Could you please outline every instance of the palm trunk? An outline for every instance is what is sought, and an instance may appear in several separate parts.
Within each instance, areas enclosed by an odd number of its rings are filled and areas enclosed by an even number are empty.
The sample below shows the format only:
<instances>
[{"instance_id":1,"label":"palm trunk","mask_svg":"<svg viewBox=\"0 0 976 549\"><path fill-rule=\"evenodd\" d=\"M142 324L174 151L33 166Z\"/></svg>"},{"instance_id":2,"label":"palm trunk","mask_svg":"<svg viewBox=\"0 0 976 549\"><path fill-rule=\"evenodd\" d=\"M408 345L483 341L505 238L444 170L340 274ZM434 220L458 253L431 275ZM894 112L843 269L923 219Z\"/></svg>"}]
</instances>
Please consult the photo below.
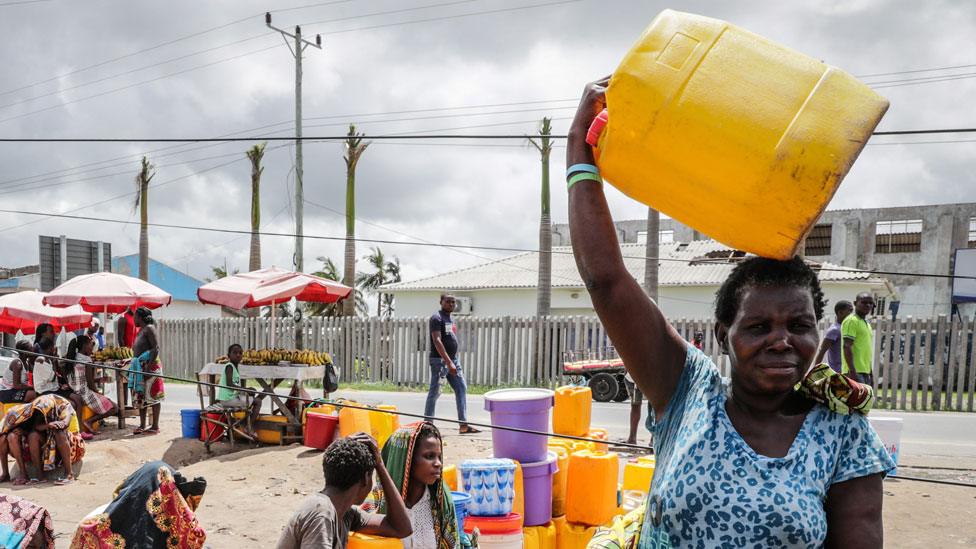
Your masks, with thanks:
<instances>
[{"instance_id":1,"label":"palm trunk","mask_svg":"<svg viewBox=\"0 0 976 549\"><path fill-rule=\"evenodd\" d=\"M647 235L645 251L645 266L644 287L645 291L650 298L656 302L659 300L658 290L659 258L660 245L660 215L658 211L652 208L648 208L648 213L646 229Z\"/></svg>"},{"instance_id":2,"label":"palm trunk","mask_svg":"<svg viewBox=\"0 0 976 549\"><path fill-rule=\"evenodd\" d=\"M346 233L343 284L350 287L355 287L355 260L356 256L355 233L355 165L347 166L346 207ZM343 304L343 316L355 316L355 300L351 293L351 297L346 299Z\"/></svg>"},{"instance_id":3,"label":"palm trunk","mask_svg":"<svg viewBox=\"0 0 976 549\"><path fill-rule=\"evenodd\" d=\"M138 194L137 198L140 209L140 229L139 252L139 278L145 281L149 281L149 253L148 230L148 194L149 184L155 173L151 173L153 166L149 162L147 157L143 157L141 163L141 169L139 174L136 179L138 186Z\"/></svg>"},{"instance_id":4,"label":"palm trunk","mask_svg":"<svg viewBox=\"0 0 976 549\"><path fill-rule=\"evenodd\" d=\"M549 316L551 312L551 272L552 250L552 232L550 202L550 178L549 161L552 148L550 139L551 125L549 118L544 118L542 123L540 145L535 145L541 154L542 181L541 196L541 208L539 242L539 259L537 293L537 317Z\"/></svg>"},{"instance_id":5,"label":"palm trunk","mask_svg":"<svg viewBox=\"0 0 976 549\"><path fill-rule=\"evenodd\" d=\"M261 164L265 148L265 144L255 146L246 153L251 162L251 230L249 264L249 271L259 270L262 266L260 232L261 217L260 212L260 186L263 169Z\"/></svg>"}]
</instances>

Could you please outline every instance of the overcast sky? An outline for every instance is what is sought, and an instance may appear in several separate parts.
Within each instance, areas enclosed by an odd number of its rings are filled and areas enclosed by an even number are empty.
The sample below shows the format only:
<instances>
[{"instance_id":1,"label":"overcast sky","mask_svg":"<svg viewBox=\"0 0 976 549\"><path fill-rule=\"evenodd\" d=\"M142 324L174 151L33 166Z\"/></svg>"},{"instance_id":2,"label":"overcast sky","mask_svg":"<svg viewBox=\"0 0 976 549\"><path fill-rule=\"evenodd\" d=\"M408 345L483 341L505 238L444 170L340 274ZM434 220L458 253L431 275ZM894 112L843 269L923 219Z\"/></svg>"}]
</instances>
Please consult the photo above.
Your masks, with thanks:
<instances>
[{"instance_id":1,"label":"overcast sky","mask_svg":"<svg viewBox=\"0 0 976 549\"><path fill-rule=\"evenodd\" d=\"M610 72L658 11L670 7L728 20L858 75L969 65L961 69L870 77L872 83L935 76L976 74L976 2L867 0L803 2L581 0L556 4L551 0L353 0L325 5L314 0L125 2L121 0L52 1L4 5L18 0L0 0L0 39L5 62L0 65L0 137L171 137L239 135L291 135L294 116L294 60L279 35L265 27L262 12L271 9L277 25L323 35L324 50L306 50L304 108L306 135L342 135L350 121L373 133L419 132L526 133L544 116L553 116L556 133L564 132L584 83ZM367 150L360 164L357 193L358 236L369 238L530 247L538 245L539 156L523 143L375 143ZM137 220L132 194L139 155L146 152L158 168L150 194L150 221L249 229L249 165L243 154L249 144L4 144L0 145L0 207ZM882 145L915 141L976 140L966 134L876 139L866 148L830 206L834 209L976 201L976 142ZM976 126L973 104L976 77L879 89L892 103L881 130ZM139 227L0 213L0 266L36 264L38 234L110 241L116 256L137 252ZM305 146L305 234L343 237L345 170L339 143L310 143ZM211 265L247 268L248 237L153 227L150 231L150 256L199 278L209 275ZM293 149L285 143L269 143L262 192L263 231L293 232ZM406 280L468 265L499 254L383 244L386 254L399 256ZM553 218L565 222L564 148L553 152ZM264 237L264 265L291 266L293 239ZM330 256L341 266L342 242L306 240L306 269L318 268L317 256ZM646 208L611 190L613 214L619 219L644 217Z\"/></svg>"}]
</instances>

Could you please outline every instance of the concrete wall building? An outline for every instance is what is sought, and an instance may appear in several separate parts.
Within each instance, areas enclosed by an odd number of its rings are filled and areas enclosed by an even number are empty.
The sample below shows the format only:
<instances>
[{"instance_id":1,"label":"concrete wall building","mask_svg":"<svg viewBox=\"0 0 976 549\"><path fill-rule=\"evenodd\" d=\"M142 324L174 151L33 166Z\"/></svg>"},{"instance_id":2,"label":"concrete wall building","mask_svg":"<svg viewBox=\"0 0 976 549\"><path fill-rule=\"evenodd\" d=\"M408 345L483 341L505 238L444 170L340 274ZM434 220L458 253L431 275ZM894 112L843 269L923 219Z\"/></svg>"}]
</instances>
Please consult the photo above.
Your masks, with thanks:
<instances>
[{"instance_id":1,"label":"concrete wall building","mask_svg":"<svg viewBox=\"0 0 976 549\"><path fill-rule=\"evenodd\" d=\"M441 291L449 291L459 299L459 309L455 314L481 317L534 316L536 309L538 253L527 252L502 259L417 280L391 284L383 287L383 291L394 295L396 317L430 316L437 308ZM713 317L714 297L721 283L727 278L735 264L734 251L713 240L700 240L688 243L673 242L661 245L661 261L659 271L659 305L668 318L709 319ZM571 248L554 246L552 260L552 290L551 309L553 315L594 315L593 307L578 271ZM831 303L861 292L871 292L878 300L889 299L893 292L888 280L854 269L843 268L827 263L824 267L833 267L837 269L820 271L820 278L826 297ZM636 280L643 280L644 260L644 245L634 243L621 245L621 252L628 270Z\"/></svg>"},{"instance_id":2,"label":"concrete wall building","mask_svg":"<svg viewBox=\"0 0 976 549\"><path fill-rule=\"evenodd\" d=\"M825 211L807 237L805 256L811 260L871 271L883 271L900 273L953 274L953 260L956 248L976 248L976 203ZM900 318L907 315L928 318L952 312L952 279L884 273L884 277L894 286L895 294L876 313L890 315L895 311ZM662 243L704 240L708 237L674 220L662 218L659 239ZM646 235L646 219L616 221L620 243L643 243ZM570 245L568 225L553 225L553 245ZM959 305L959 313L970 318L976 311L976 304Z\"/></svg>"}]
</instances>

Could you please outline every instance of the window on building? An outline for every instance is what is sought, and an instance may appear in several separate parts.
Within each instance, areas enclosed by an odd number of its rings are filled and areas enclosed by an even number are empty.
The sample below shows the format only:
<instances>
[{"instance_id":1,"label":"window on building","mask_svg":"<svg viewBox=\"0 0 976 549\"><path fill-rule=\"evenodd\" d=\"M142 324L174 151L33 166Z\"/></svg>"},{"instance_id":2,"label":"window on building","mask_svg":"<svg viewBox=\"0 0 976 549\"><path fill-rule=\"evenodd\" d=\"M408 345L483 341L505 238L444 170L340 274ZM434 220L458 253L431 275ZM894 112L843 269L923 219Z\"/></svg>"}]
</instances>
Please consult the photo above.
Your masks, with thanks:
<instances>
[{"instance_id":1,"label":"window on building","mask_svg":"<svg viewBox=\"0 0 976 549\"><path fill-rule=\"evenodd\" d=\"M976 217L971 217L969 221L968 234L968 248L976 248Z\"/></svg>"},{"instance_id":2,"label":"window on building","mask_svg":"<svg viewBox=\"0 0 976 549\"><path fill-rule=\"evenodd\" d=\"M659 233L659 243L663 244L674 243L674 230L660 230ZM646 244L647 231L638 231L637 236L637 244Z\"/></svg>"},{"instance_id":3,"label":"window on building","mask_svg":"<svg viewBox=\"0 0 976 549\"><path fill-rule=\"evenodd\" d=\"M875 253L896 253L919 252L921 247L921 236L923 223L921 219L882 221L876 222Z\"/></svg>"},{"instance_id":4,"label":"window on building","mask_svg":"<svg viewBox=\"0 0 976 549\"><path fill-rule=\"evenodd\" d=\"M807 237L805 247L805 256L825 256L830 255L831 251L832 224L818 224L813 227Z\"/></svg>"}]
</instances>

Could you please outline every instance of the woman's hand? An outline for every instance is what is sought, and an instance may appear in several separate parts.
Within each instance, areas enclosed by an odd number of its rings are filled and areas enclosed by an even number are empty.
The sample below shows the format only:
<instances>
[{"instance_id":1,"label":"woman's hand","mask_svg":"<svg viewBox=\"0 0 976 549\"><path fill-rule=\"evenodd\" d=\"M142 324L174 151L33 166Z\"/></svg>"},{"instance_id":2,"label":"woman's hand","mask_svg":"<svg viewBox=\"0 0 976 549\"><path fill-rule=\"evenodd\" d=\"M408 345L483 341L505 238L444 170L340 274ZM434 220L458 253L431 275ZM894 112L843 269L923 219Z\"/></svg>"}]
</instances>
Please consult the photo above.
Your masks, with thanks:
<instances>
[{"instance_id":1,"label":"woman's hand","mask_svg":"<svg viewBox=\"0 0 976 549\"><path fill-rule=\"evenodd\" d=\"M606 106L606 90L610 79L610 75L586 85L574 119L570 127L567 142L567 166L580 163L593 164L594 160L591 147L586 142L586 135L594 119Z\"/></svg>"}]
</instances>

